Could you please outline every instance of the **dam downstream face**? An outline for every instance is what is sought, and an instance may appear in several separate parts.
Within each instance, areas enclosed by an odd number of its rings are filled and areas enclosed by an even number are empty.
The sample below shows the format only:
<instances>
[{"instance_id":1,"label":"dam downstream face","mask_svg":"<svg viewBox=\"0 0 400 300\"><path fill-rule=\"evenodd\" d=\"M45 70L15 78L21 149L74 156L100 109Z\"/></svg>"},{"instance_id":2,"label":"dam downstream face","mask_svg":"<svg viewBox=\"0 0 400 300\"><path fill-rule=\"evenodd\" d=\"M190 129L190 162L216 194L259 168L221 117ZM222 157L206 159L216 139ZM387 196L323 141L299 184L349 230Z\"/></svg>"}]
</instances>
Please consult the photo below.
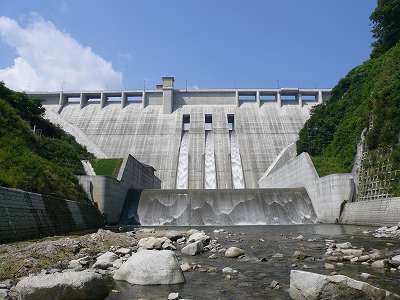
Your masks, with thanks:
<instances>
[{"instance_id":1,"label":"dam downstream face","mask_svg":"<svg viewBox=\"0 0 400 300\"><path fill-rule=\"evenodd\" d=\"M294 189L252 189L230 190L144 190L141 195L138 207L138 215L140 224L146 226L173 225L185 226L198 225L262 225L305 224L316 223L317 219L309 196L304 188Z\"/></svg>"}]
</instances>

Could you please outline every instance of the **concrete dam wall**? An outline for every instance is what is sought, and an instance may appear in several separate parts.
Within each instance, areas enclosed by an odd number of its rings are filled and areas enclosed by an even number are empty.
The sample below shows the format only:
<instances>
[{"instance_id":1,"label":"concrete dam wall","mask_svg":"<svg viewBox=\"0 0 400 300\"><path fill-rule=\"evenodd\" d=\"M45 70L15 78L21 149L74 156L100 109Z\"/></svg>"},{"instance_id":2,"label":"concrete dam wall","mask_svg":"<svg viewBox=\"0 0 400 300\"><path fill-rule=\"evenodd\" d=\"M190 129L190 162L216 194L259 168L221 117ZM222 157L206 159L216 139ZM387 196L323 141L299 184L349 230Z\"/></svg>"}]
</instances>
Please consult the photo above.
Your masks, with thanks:
<instances>
[{"instance_id":1,"label":"concrete dam wall","mask_svg":"<svg viewBox=\"0 0 400 300\"><path fill-rule=\"evenodd\" d=\"M137 211L139 220L141 225L262 225L316 223L317 219L309 196L304 188L295 189L267 189L217 190L144 190L141 195Z\"/></svg>"},{"instance_id":2,"label":"concrete dam wall","mask_svg":"<svg viewBox=\"0 0 400 300\"><path fill-rule=\"evenodd\" d=\"M79 141L100 157L116 158L125 157L130 154L142 163L153 166L156 171L155 175L162 180L162 189L174 189L178 187L185 189L197 189L214 188L221 189L244 188L257 188L259 179L282 149L297 139L298 133L308 118L311 107L329 99L330 90L307 89L242 89L208 90L179 90L173 88L173 79L164 77L162 89L146 91L33 93L29 96L38 96L45 99L46 117L74 135L79 137ZM182 173L179 172L180 152L181 148L187 152L182 154ZM182 177L178 182L178 173Z\"/></svg>"}]
</instances>

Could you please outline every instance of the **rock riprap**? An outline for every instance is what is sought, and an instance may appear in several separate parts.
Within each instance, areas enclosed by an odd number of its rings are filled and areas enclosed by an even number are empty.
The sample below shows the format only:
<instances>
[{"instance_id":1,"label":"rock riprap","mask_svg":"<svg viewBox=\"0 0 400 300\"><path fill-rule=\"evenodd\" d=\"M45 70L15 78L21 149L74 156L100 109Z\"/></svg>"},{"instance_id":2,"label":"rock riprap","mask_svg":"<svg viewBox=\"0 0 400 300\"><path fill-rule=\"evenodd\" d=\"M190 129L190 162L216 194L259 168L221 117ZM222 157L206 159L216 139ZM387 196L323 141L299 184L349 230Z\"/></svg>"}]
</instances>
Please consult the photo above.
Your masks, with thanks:
<instances>
[{"instance_id":1,"label":"rock riprap","mask_svg":"<svg viewBox=\"0 0 400 300\"><path fill-rule=\"evenodd\" d=\"M167 250L155 251L157 250L142 250L133 254L114 274L114 279L126 281L132 284L146 285L167 284L175 284L184 282L184 276L173 251Z\"/></svg>"},{"instance_id":2,"label":"rock riprap","mask_svg":"<svg viewBox=\"0 0 400 300\"><path fill-rule=\"evenodd\" d=\"M112 286L112 280L110 277L104 276L92 271L81 271L79 272L68 272L31 276L25 278L18 282L16 289L20 300L42 300L46 299L59 300L98 300L106 298Z\"/></svg>"},{"instance_id":3,"label":"rock riprap","mask_svg":"<svg viewBox=\"0 0 400 300\"><path fill-rule=\"evenodd\" d=\"M290 288L289 292L291 297L296 300L314 300L337 299L377 299L381 300L386 299L400 299L400 296L394 294L382 289L377 288L365 282L355 280L343 275L328 276L310 272L296 270L292 270L290 274Z\"/></svg>"}]
</instances>

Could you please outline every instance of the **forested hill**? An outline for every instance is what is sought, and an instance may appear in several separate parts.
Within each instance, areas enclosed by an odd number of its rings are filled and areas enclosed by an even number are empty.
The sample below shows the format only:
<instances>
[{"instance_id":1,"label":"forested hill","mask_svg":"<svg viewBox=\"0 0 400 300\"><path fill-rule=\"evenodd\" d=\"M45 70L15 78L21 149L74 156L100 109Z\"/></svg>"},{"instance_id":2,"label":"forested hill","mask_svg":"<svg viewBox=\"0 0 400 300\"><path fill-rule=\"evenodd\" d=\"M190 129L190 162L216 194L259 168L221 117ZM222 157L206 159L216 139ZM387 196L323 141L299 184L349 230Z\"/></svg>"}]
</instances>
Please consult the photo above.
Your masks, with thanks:
<instances>
[{"instance_id":1,"label":"forested hill","mask_svg":"<svg viewBox=\"0 0 400 300\"><path fill-rule=\"evenodd\" d=\"M25 94L12 91L0 82L0 186L11 187L73 200L82 200L86 197L75 175L84 174L80 160L93 158L92 154L88 153L85 148L78 144L73 137L43 118L45 111L41 104L39 99L30 99ZM32 133L35 126L36 134Z\"/></svg>"},{"instance_id":2,"label":"forested hill","mask_svg":"<svg viewBox=\"0 0 400 300\"><path fill-rule=\"evenodd\" d=\"M300 137L297 143L297 153L307 152L311 155L320 176L334 173L351 171L356 150L363 129L368 128L366 135L366 146L370 154L382 148L389 156L393 169L400 170L400 148L399 144L400 124L400 0L380 0L370 19L372 23L372 32L375 39L370 59L352 70L334 87L330 101L314 108L311 117L300 132ZM400 191L396 182L397 187L393 187L398 195Z\"/></svg>"}]
</instances>

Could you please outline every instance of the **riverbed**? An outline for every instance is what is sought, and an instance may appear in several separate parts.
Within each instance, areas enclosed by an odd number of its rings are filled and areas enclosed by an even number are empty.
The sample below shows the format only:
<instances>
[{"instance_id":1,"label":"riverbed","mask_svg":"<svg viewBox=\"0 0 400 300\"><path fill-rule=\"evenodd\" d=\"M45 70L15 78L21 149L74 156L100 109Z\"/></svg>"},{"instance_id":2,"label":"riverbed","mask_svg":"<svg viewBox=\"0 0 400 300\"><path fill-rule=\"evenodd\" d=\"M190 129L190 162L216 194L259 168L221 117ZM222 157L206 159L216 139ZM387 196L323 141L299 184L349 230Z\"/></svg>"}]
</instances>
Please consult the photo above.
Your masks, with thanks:
<instances>
[{"instance_id":1,"label":"riverbed","mask_svg":"<svg viewBox=\"0 0 400 300\"><path fill-rule=\"evenodd\" d=\"M169 293L178 292L181 298L188 299L290 299L288 292L290 277L290 270L296 269L329 275L333 272L364 281L381 288L400 294L400 287L398 283L400 278L400 270L391 272L383 269L375 269L370 266L357 263L343 262L343 266L332 263L336 268L328 270L324 267L326 256L326 240L334 240L338 242L348 242L357 247L364 247L366 252L373 249L386 250L400 249L400 240L390 238L374 238L370 233L376 228L362 226L316 224L318 225L256 226L202 227L189 227L202 230L213 239L217 239L220 244L226 248L233 246L239 247L244 250L246 256L239 258L226 258L223 253L215 253L205 252L195 256L182 256L179 250L176 251L180 263L189 263L195 268L185 273L185 284L157 286L145 286L133 285L123 282L118 282L107 300L146 299L166 299ZM302 260L294 259L293 254L297 249L309 256ZM224 267L230 267L238 272L230 275L222 273ZM270 287L272 280L279 282L279 289L274 289ZM360 277L360 273L368 273L373 276L365 280ZM167 227L168 229L190 229L186 227ZM214 233L215 229L225 229L221 232ZM152 227L157 231L165 228ZM208 258L214 253L217 258ZM133 229L128 227L122 230L128 231Z\"/></svg>"}]
</instances>

